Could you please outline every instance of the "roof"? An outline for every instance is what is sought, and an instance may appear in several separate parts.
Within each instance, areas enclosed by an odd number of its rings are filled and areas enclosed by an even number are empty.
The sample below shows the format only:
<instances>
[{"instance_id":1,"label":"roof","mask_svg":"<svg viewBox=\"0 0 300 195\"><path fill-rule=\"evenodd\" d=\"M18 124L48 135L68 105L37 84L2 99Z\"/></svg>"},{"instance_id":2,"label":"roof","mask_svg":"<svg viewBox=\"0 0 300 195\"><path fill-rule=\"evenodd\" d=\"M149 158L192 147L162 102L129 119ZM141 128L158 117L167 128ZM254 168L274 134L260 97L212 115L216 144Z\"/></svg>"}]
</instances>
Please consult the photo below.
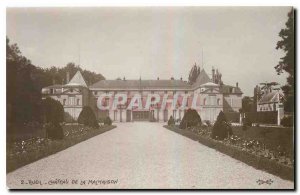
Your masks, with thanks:
<instances>
[{"instance_id":1,"label":"roof","mask_svg":"<svg viewBox=\"0 0 300 195\"><path fill-rule=\"evenodd\" d=\"M263 95L259 101L258 104L262 104L269 103L279 102L281 98L285 97L284 96L282 92L278 91L272 91L274 92L270 92Z\"/></svg>"},{"instance_id":2,"label":"roof","mask_svg":"<svg viewBox=\"0 0 300 195\"><path fill-rule=\"evenodd\" d=\"M56 85L53 85L49 86L43 88L45 89L49 89L58 88L62 88L63 86L64 85L54 84Z\"/></svg>"},{"instance_id":3,"label":"roof","mask_svg":"<svg viewBox=\"0 0 300 195\"><path fill-rule=\"evenodd\" d=\"M67 86L82 86L87 87L87 85L80 71L77 71L75 75L73 77L68 84L65 85Z\"/></svg>"},{"instance_id":4,"label":"roof","mask_svg":"<svg viewBox=\"0 0 300 195\"><path fill-rule=\"evenodd\" d=\"M202 83L201 87L218 87L219 85L215 83L211 82L208 82L203 84Z\"/></svg>"},{"instance_id":5,"label":"roof","mask_svg":"<svg viewBox=\"0 0 300 195\"><path fill-rule=\"evenodd\" d=\"M204 69L202 69L199 74L194 84L193 83L193 87L199 86L206 83L211 82L212 82L208 75L207 74Z\"/></svg>"},{"instance_id":6,"label":"roof","mask_svg":"<svg viewBox=\"0 0 300 195\"><path fill-rule=\"evenodd\" d=\"M241 94L243 93L239 87L232 86L223 84L223 85L220 86L220 91L225 94ZM235 89L233 90L231 92L231 89Z\"/></svg>"},{"instance_id":7,"label":"roof","mask_svg":"<svg viewBox=\"0 0 300 195\"><path fill-rule=\"evenodd\" d=\"M191 85L184 81L180 80L102 80L94 84L89 87L91 89L95 88L108 89L190 89Z\"/></svg>"}]
</instances>

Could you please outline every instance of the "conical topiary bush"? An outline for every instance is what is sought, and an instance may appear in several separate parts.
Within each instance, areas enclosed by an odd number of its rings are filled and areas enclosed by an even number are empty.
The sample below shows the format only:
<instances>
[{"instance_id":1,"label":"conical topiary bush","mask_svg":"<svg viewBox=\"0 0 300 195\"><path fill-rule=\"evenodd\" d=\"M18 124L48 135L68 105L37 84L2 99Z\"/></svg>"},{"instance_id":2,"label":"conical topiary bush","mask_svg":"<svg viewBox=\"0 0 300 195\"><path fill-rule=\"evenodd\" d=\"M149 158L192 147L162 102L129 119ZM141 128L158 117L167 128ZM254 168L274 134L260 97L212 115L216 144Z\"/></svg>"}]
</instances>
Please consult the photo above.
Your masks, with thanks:
<instances>
[{"instance_id":1,"label":"conical topiary bush","mask_svg":"<svg viewBox=\"0 0 300 195\"><path fill-rule=\"evenodd\" d=\"M84 106L79 116L77 121L78 121L79 124L82 124L86 126L97 128L99 127L99 125L96 119L96 117L92 109L88 106Z\"/></svg>"},{"instance_id":2,"label":"conical topiary bush","mask_svg":"<svg viewBox=\"0 0 300 195\"><path fill-rule=\"evenodd\" d=\"M201 119L199 115L196 110L192 109L188 109L184 115L179 126L180 129L184 129L190 127L201 125Z\"/></svg>"},{"instance_id":3,"label":"conical topiary bush","mask_svg":"<svg viewBox=\"0 0 300 195\"><path fill-rule=\"evenodd\" d=\"M216 121L213 127L211 137L214 139L222 140L229 136L233 135L232 129L230 124L227 121L225 114L221 111L218 116Z\"/></svg>"}]
</instances>

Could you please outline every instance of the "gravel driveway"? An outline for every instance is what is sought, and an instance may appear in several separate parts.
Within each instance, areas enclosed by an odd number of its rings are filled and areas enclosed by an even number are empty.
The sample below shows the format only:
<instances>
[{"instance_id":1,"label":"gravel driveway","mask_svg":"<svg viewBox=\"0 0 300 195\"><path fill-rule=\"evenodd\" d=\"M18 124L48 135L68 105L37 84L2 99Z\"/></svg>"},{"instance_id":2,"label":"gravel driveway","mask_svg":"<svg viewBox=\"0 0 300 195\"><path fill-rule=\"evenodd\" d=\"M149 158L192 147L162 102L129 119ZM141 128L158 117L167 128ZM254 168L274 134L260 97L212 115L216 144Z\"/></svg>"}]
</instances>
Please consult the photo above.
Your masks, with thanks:
<instances>
[{"instance_id":1,"label":"gravel driveway","mask_svg":"<svg viewBox=\"0 0 300 195\"><path fill-rule=\"evenodd\" d=\"M224 189L233 188L293 188L294 183L289 181L284 180L262 171L256 169L187 138L165 129L162 123L136 122L132 123L116 123L118 127L112 130L94 137L58 153L30 164L6 175L8 188L126 188L208 188L220 188ZM267 184L258 185L257 180L266 180L270 179L274 182L271 185Z\"/></svg>"}]
</instances>

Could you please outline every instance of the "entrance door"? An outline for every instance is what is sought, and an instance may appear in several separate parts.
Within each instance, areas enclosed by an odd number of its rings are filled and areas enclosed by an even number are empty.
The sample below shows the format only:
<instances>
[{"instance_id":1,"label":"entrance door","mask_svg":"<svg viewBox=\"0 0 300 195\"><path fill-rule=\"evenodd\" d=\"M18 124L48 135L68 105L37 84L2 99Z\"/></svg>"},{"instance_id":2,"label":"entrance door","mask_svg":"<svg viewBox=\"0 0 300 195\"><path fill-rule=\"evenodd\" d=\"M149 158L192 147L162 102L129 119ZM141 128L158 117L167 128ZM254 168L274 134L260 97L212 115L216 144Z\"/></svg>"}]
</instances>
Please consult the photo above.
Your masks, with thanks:
<instances>
[{"instance_id":1,"label":"entrance door","mask_svg":"<svg viewBox=\"0 0 300 195\"><path fill-rule=\"evenodd\" d=\"M133 120L136 121L148 121L149 119L149 111L134 111L132 112L133 116Z\"/></svg>"},{"instance_id":2,"label":"entrance door","mask_svg":"<svg viewBox=\"0 0 300 195\"><path fill-rule=\"evenodd\" d=\"M126 122L130 122L131 120L131 113L132 111L131 110L127 110L126 113Z\"/></svg>"}]
</instances>

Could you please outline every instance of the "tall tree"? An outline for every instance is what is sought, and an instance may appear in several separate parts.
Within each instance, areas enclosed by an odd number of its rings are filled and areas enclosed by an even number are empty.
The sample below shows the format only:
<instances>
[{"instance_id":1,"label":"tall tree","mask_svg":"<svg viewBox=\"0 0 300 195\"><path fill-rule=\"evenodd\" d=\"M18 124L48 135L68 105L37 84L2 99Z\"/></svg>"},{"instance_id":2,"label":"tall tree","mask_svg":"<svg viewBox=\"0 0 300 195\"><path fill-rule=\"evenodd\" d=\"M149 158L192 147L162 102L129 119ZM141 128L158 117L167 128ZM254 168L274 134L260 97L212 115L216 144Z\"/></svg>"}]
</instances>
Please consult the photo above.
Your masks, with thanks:
<instances>
[{"instance_id":1,"label":"tall tree","mask_svg":"<svg viewBox=\"0 0 300 195\"><path fill-rule=\"evenodd\" d=\"M285 95L285 99L284 106L286 111L288 111L293 112L294 110L294 60L294 10L292 9L288 14L288 19L286 23L285 22L286 27L279 32L279 36L281 40L277 42L277 44L276 49L280 49L284 51L285 52L285 56L280 59L279 63L275 67L276 70L278 75L279 75L285 72L288 73L287 81L286 85L282 87L282 89Z\"/></svg>"},{"instance_id":2,"label":"tall tree","mask_svg":"<svg viewBox=\"0 0 300 195\"><path fill-rule=\"evenodd\" d=\"M40 118L39 110L40 102L41 97L40 90L36 84L37 82L35 74L36 67L31 64L30 60L23 56L16 44L10 44L8 37L6 40L6 50L7 48L6 57L6 66L7 82L6 86L7 90L6 94L7 98L7 121L14 123L25 123L31 121L38 121Z\"/></svg>"}]
</instances>

